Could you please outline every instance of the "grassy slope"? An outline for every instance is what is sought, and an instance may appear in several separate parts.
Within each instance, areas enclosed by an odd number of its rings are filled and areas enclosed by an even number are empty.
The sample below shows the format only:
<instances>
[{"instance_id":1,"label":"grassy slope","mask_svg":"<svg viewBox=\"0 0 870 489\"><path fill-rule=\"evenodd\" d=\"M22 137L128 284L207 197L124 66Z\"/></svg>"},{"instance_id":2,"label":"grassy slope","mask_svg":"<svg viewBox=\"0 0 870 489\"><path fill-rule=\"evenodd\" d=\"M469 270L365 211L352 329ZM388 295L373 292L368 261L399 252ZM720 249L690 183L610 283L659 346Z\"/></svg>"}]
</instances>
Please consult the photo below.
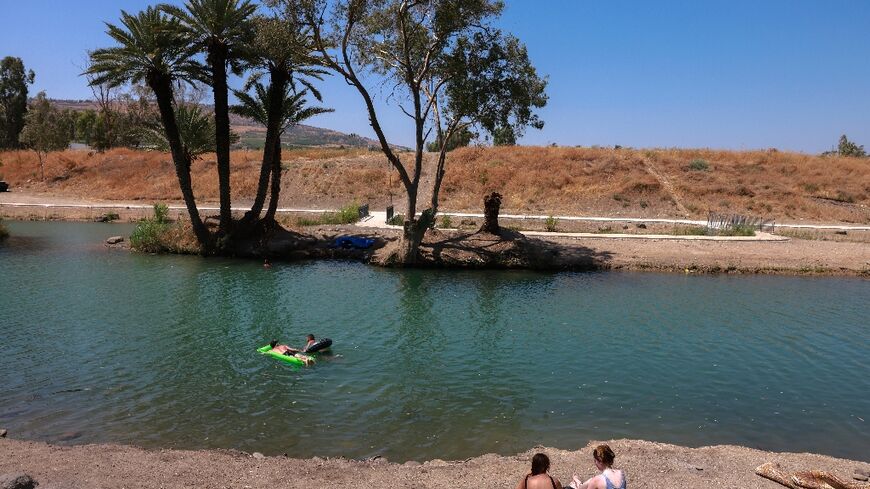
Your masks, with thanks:
<instances>
[{"instance_id":1,"label":"grassy slope","mask_svg":"<svg viewBox=\"0 0 870 489\"><path fill-rule=\"evenodd\" d=\"M505 196L503 211L543 214L622 215L653 217L705 217L708 210L770 217L774 219L870 223L870 159L828 158L774 151L652 150L518 147L514 148L465 148L450 154L441 202L443 210L480 210L483 194L497 190ZM0 152L4 176L11 185L71 197L153 201L181 199L169 155L116 149L102 155L75 150L50 155L46 167L47 183L38 182L36 156L31 152ZM285 151L282 205L336 207L354 200L380 206L388 203L390 173L381 153L357 149L314 149ZM233 154L233 195L239 201L250 201L255 191L260 161L259 152L238 151ZM216 173L212 154L194 163L195 192L200 200L217 201ZM403 192L393 173L391 189L397 204L401 205ZM702 158L708 165L707 171L691 170L691 163Z\"/></svg>"}]
</instances>

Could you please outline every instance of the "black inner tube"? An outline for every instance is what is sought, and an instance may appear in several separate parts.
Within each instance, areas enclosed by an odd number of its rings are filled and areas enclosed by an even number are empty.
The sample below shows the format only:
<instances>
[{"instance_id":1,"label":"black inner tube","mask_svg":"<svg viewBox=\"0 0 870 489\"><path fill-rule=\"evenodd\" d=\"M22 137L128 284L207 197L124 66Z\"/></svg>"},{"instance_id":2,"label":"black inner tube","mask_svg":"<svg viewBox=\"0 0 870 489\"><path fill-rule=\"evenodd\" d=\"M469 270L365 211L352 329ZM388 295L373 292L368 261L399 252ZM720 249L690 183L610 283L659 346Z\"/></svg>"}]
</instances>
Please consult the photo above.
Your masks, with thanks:
<instances>
[{"instance_id":1,"label":"black inner tube","mask_svg":"<svg viewBox=\"0 0 870 489\"><path fill-rule=\"evenodd\" d=\"M323 350L329 348L332 344L332 340L328 338L323 338L317 341L308 347L303 351L306 353L312 353Z\"/></svg>"}]
</instances>

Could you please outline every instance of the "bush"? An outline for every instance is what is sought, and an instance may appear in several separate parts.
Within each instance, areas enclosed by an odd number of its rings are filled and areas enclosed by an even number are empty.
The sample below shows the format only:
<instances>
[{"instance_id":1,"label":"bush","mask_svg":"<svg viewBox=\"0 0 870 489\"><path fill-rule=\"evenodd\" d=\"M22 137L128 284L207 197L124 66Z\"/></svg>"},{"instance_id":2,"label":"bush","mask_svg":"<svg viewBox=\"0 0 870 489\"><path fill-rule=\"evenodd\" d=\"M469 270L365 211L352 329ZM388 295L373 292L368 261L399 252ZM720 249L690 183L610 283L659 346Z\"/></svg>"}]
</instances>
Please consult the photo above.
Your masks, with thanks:
<instances>
[{"instance_id":1,"label":"bush","mask_svg":"<svg viewBox=\"0 0 870 489\"><path fill-rule=\"evenodd\" d=\"M556 232L557 230L557 226L558 222L556 218L551 215L546 218L545 225L546 231L551 232Z\"/></svg>"},{"instance_id":2,"label":"bush","mask_svg":"<svg viewBox=\"0 0 870 489\"><path fill-rule=\"evenodd\" d=\"M404 219L405 221L404 215L400 214L395 214L392 218L387 221L387 224L397 226L402 226L404 223Z\"/></svg>"},{"instance_id":3,"label":"bush","mask_svg":"<svg viewBox=\"0 0 870 489\"><path fill-rule=\"evenodd\" d=\"M9 237L9 233L2 220L0 220L0 241L2 241Z\"/></svg>"},{"instance_id":4,"label":"bush","mask_svg":"<svg viewBox=\"0 0 870 489\"><path fill-rule=\"evenodd\" d=\"M717 235L724 236L756 236L756 227L749 225L741 224L739 225L735 225L718 231Z\"/></svg>"},{"instance_id":5,"label":"bush","mask_svg":"<svg viewBox=\"0 0 870 489\"><path fill-rule=\"evenodd\" d=\"M343 207L337 212L327 212L318 217L313 219L305 218L298 218L297 223L301 226L328 225L339 225L356 223L359 219L359 205L354 203Z\"/></svg>"},{"instance_id":6,"label":"bush","mask_svg":"<svg viewBox=\"0 0 870 489\"><path fill-rule=\"evenodd\" d=\"M452 221L449 215L442 215L440 228L452 228Z\"/></svg>"},{"instance_id":7,"label":"bush","mask_svg":"<svg viewBox=\"0 0 870 489\"><path fill-rule=\"evenodd\" d=\"M169 225L167 218L168 210L168 205L159 203L154 205L154 217L140 220L130 237L131 248L140 252L153 253L166 251L168 248L165 242L165 235L168 231Z\"/></svg>"},{"instance_id":8,"label":"bush","mask_svg":"<svg viewBox=\"0 0 870 489\"><path fill-rule=\"evenodd\" d=\"M154 218L157 222L164 223L168 223L168 212L169 210L167 205L163 203L155 203L154 206Z\"/></svg>"},{"instance_id":9,"label":"bush","mask_svg":"<svg viewBox=\"0 0 870 489\"><path fill-rule=\"evenodd\" d=\"M705 171L703 172L709 171L709 164L706 160L702 159L695 159L691 161L691 162L688 168L693 171Z\"/></svg>"},{"instance_id":10,"label":"bush","mask_svg":"<svg viewBox=\"0 0 870 489\"><path fill-rule=\"evenodd\" d=\"M703 226L675 226L673 230L673 235L680 236L703 236L708 234L707 228Z\"/></svg>"}]
</instances>

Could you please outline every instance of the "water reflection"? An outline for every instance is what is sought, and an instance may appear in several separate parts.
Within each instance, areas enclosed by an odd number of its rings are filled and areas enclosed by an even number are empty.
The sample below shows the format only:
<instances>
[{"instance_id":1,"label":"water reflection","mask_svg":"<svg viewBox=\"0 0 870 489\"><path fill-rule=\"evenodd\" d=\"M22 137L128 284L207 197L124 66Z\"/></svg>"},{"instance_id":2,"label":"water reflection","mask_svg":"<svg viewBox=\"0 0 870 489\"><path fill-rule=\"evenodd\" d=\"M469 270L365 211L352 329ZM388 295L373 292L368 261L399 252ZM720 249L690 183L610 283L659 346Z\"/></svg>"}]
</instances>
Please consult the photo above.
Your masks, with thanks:
<instances>
[{"instance_id":1,"label":"water reflection","mask_svg":"<svg viewBox=\"0 0 870 489\"><path fill-rule=\"evenodd\" d=\"M386 270L341 261L278 264L268 271L255 262L130 254L94 246L118 228L60 223L12 223L14 237L42 240L44 252L0 250L0 336L4 350L0 358L0 424L21 437L72 443L125 442L151 447L226 448L297 455L387 456L394 460L467 457L487 452L516 453L538 443L576 449L590 438L631 437L693 445L721 443L750 444L773 450L806 450L860 459L869 436L867 382L870 372L865 353L870 281L781 277L688 277L677 275L600 273L560 274ZM255 348L274 338L296 345L308 333L334 338L334 356L309 368L296 368L255 353ZM44 355L44 342L59 346L57 354Z\"/></svg>"}]
</instances>

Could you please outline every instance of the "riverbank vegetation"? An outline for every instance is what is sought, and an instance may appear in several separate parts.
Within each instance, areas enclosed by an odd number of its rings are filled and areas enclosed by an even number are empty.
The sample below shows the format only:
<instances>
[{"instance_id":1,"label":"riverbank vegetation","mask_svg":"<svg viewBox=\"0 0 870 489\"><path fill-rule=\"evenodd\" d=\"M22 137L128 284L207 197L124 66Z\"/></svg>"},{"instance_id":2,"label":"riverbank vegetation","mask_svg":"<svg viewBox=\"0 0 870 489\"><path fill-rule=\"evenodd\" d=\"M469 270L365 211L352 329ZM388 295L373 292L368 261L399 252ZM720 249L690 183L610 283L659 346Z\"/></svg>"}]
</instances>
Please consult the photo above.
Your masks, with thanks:
<instances>
[{"instance_id":1,"label":"riverbank vegetation","mask_svg":"<svg viewBox=\"0 0 870 489\"><path fill-rule=\"evenodd\" d=\"M1 218L0 220L0 241L2 241L8 238L9 236L9 232L2 220Z\"/></svg>"},{"instance_id":2,"label":"riverbank vegetation","mask_svg":"<svg viewBox=\"0 0 870 489\"><path fill-rule=\"evenodd\" d=\"M459 2L436 0L414 3L397 0L382 2L275 0L259 4L250 0L188 0L182 7L155 5L133 15L122 10L119 24L107 24L107 33L116 45L92 51L85 75L97 94L127 86L143 86L157 106L163 139L170 153L179 191L203 254L231 254L236 242L263 239L276 225L275 212L280 196L283 171L281 133L304 119L331 109L309 106L306 96L322 100L315 83L332 74L341 77L358 92L380 147L407 198L403 233L392 262L399 265L415 264L424 234L435 221L448 151L470 140L471 128L491 137L494 144L513 144L526 128L544 126L535 111L546 104L546 79L539 77L530 61L525 47L517 38L493 26L505 7L501 1ZM230 110L266 126L266 134L259 175L251 209L238 221L232 214ZM199 210L191 172L192 165L205 150L214 151L220 212L217 230L208 229ZM388 85L386 97L414 122L415 144L412 153L403 154L387 140L379 122L384 110L372 101ZM183 130L185 115L194 111L178 97L184 85L212 88L214 124L198 124L195 135ZM418 215L417 209L424 168L431 174L428 206ZM432 162L423 155L433 135L438 157ZM230 88L230 74L248 78L240 90ZM242 103L232 109L228 103L230 89Z\"/></svg>"}]
</instances>

